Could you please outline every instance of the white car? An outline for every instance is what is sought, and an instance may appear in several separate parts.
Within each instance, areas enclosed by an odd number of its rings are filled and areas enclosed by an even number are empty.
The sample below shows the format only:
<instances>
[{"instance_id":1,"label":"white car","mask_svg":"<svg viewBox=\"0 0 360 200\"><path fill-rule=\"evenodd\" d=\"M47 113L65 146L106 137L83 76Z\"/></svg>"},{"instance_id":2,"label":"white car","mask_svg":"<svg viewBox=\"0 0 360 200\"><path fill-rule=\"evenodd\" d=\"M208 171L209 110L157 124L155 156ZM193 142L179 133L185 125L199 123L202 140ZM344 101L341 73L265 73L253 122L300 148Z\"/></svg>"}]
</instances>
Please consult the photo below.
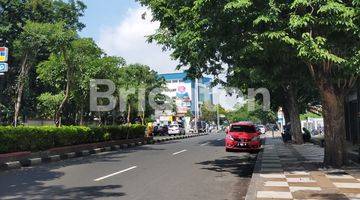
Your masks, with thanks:
<instances>
[{"instance_id":1,"label":"white car","mask_svg":"<svg viewBox=\"0 0 360 200\"><path fill-rule=\"evenodd\" d=\"M171 135L176 135L185 134L185 133L184 129L177 124L173 124L169 126L168 130L168 134Z\"/></svg>"}]
</instances>

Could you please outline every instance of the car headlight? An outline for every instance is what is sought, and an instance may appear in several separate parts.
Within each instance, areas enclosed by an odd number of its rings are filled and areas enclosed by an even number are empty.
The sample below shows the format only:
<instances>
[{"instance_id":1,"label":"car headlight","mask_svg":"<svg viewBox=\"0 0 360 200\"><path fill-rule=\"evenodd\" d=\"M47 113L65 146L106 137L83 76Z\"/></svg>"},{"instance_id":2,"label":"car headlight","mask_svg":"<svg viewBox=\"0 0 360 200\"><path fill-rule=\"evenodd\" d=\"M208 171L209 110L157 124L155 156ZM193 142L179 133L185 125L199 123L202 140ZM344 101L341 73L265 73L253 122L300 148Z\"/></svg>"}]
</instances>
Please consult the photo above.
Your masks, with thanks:
<instances>
[{"instance_id":1,"label":"car headlight","mask_svg":"<svg viewBox=\"0 0 360 200\"><path fill-rule=\"evenodd\" d=\"M230 140L234 141L234 139L231 135L227 135L226 138Z\"/></svg>"},{"instance_id":2,"label":"car headlight","mask_svg":"<svg viewBox=\"0 0 360 200\"><path fill-rule=\"evenodd\" d=\"M257 136L251 139L253 140L250 141L259 141L260 140L260 136Z\"/></svg>"}]
</instances>

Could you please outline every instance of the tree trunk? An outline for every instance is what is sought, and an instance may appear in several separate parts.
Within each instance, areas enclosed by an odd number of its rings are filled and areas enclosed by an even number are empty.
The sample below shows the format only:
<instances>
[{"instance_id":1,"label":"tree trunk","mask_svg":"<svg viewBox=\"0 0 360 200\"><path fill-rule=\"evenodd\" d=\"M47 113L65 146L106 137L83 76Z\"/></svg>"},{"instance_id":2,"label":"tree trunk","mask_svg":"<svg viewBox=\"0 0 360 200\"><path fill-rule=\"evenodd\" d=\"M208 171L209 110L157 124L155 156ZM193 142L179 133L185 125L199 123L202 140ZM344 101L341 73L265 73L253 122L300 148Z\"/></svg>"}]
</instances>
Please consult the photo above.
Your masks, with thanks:
<instances>
[{"instance_id":1,"label":"tree trunk","mask_svg":"<svg viewBox=\"0 0 360 200\"><path fill-rule=\"evenodd\" d=\"M18 119L22 101L23 93L27 76L28 76L29 68L27 63L28 59L28 55L26 54L22 62L21 69L18 80L17 96L15 104L14 121L14 126L16 127L18 123Z\"/></svg>"},{"instance_id":2,"label":"tree trunk","mask_svg":"<svg viewBox=\"0 0 360 200\"><path fill-rule=\"evenodd\" d=\"M63 50L64 53L63 54L67 69L66 80L65 96L56 112L55 117L55 125L58 127L62 126L61 125L61 118L63 109L69 98L71 82L71 67L70 63L67 58L66 50Z\"/></svg>"},{"instance_id":3,"label":"tree trunk","mask_svg":"<svg viewBox=\"0 0 360 200\"><path fill-rule=\"evenodd\" d=\"M58 127L62 126L61 125L61 118L63 109L67 101L68 101L70 89L70 73L68 69L67 76L67 82L66 86L64 99L62 101L56 113L55 118L55 125Z\"/></svg>"},{"instance_id":4,"label":"tree trunk","mask_svg":"<svg viewBox=\"0 0 360 200\"><path fill-rule=\"evenodd\" d=\"M116 123L116 116L117 118L116 113L115 108L112 112L112 125L115 125Z\"/></svg>"},{"instance_id":5,"label":"tree trunk","mask_svg":"<svg viewBox=\"0 0 360 200\"><path fill-rule=\"evenodd\" d=\"M290 122L290 116L288 108L287 109L288 105L286 103L285 106L283 108L284 115L285 123L286 124Z\"/></svg>"},{"instance_id":6,"label":"tree trunk","mask_svg":"<svg viewBox=\"0 0 360 200\"><path fill-rule=\"evenodd\" d=\"M131 107L129 103L128 108L127 118L127 122L129 125L131 121L130 117L132 116L130 116L131 114Z\"/></svg>"},{"instance_id":7,"label":"tree trunk","mask_svg":"<svg viewBox=\"0 0 360 200\"><path fill-rule=\"evenodd\" d=\"M334 88L328 85L321 84L319 88L322 97L322 101L324 120L325 142L325 152L324 163L329 166L336 167L340 167L346 164L346 151L345 142L346 138L345 117L345 112L344 103L345 95L340 92L336 92Z\"/></svg>"},{"instance_id":8,"label":"tree trunk","mask_svg":"<svg viewBox=\"0 0 360 200\"><path fill-rule=\"evenodd\" d=\"M325 151L324 164L328 166L339 168L346 164L346 149L345 142L346 138L345 111L345 97L347 93L347 87L341 88L336 86L331 78L331 70L327 71L324 69L332 69L331 68L331 63L330 62L325 65L324 63L325 68L321 66L316 66L317 68L311 65L308 65L311 73L313 76L320 93L322 101L324 122L325 140Z\"/></svg>"},{"instance_id":9,"label":"tree trunk","mask_svg":"<svg viewBox=\"0 0 360 200\"><path fill-rule=\"evenodd\" d=\"M288 89L287 96L289 98L285 98L287 99L289 115L290 119L291 127L291 131L293 142L296 144L302 144L304 143L301 128L301 124L299 111L296 92L294 87L291 84Z\"/></svg>"},{"instance_id":10,"label":"tree trunk","mask_svg":"<svg viewBox=\"0 0 360 200\"><path fill-rule=\"evenodd\" d=\"M80 118L79 125L82 126L84 125L84 115L83 117L84 113L84 109L83 106L81 106L80 111Z\"/></svg>"},{"instance_id":11,"label":"tree trunk","mask_svg":"<svg viewBox=\"0 0 360 200\"><path fill-rule=\"evenodd\" d=\"M141 110L142 110L140 114L141 121L142 125L145 125L145 110L143 106L141 104Z\"/></svg>"}]
</instances>

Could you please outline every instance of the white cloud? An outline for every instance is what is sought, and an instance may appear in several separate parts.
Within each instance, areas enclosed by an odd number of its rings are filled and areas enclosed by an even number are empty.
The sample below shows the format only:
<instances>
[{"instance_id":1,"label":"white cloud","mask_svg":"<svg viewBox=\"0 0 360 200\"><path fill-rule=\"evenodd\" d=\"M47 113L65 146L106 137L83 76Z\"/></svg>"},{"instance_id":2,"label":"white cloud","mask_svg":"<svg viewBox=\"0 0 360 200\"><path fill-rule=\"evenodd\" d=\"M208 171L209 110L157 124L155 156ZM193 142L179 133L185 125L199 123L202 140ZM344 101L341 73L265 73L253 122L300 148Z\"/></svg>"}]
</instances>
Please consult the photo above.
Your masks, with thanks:
<instances>
[{"instance_id":1,"label":"white cloud","mask_svg":"<svg viewBox=\"0 0 360 200\"><path fill-rule=\"evenodd\" d=\"M148 43L146 40L146 36L153 34L159 26L159 22L151 22L151 11L143 7L139 7L134 9L129 9L124 18L117 26L113 27L100 28L100 35L98 43L101 48L109 55L122 57L129 63L137 63L146 64L159 73L168 73L175 72L175 68L178 64L178 62L171 59L170 52L163 52L161 46L154 43ZM242 101L233 96L227 96L226 92L218 87L214 87L214 103L219 103L228 110L234 109L235 104ZM145 20L141 18L144 12L148 13Z\"/></svg>"},{"instance_id":2,"label":"white cloud","mask_svg":"<svg viewBox=\"0 0 360 200\"><path fill-rule=\"evenodd\" d=\"M140 7L135 9L129 9L124 19L115 27L110 27L102 28L100 32L99 45L109 55L114 55L123 57L128 63L139 63L148 65L153 69L161 73L174 72L178 62L171 59L170 56L170 52L163 52L161 46L154 43L148 43L146 40L146 36L153 34L159 26L159 22L151 22L151 12L147 9L143 7ZM141 18L144 12L148 13L145 20Z\"/></svg>"}]
</instances>

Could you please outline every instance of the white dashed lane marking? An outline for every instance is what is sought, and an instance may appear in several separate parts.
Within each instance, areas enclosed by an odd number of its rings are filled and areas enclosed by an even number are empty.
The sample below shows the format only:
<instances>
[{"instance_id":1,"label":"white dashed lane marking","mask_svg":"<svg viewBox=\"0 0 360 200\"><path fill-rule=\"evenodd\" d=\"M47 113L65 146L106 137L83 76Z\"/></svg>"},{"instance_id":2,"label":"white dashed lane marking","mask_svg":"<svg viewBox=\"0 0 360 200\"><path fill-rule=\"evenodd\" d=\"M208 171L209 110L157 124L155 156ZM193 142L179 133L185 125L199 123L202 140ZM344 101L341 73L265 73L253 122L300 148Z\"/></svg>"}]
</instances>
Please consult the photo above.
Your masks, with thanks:
<instances>
[{"instance_id":1,"label":"white dashed lane marking","mask_svg":"<svg viewBox=\"0 0 360 200\"><path fill-rule=\"evenodd\" d=\"M96 179L93 180L97 182L98 181L100 181L113 176L129 171L134 169L138 167L136 166L134 166L129 168L113 173Z\"/></svg>"},{"instance_id":2,"label":"white dashed lane marking","mask_svg":"<svg viewBox=\"0 0 360 200\"><path fill-rule=\"evenodd\" d=\"M177 155L187 151L186 149L179 151L172 154L173 155Z\"/></svg>"}]
</instances>

